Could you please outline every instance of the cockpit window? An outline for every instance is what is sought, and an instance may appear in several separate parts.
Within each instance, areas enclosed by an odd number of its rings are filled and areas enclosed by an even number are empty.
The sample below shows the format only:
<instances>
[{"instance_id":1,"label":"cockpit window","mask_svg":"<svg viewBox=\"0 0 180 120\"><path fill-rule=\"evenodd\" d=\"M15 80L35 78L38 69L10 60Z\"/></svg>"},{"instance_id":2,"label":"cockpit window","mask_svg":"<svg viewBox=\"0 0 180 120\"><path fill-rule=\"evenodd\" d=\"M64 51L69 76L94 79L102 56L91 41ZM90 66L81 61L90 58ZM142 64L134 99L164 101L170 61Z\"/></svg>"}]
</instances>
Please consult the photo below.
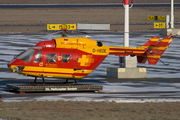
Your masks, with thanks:
<instances>
[{"instance_id":1,"label":"cockpit window","mask_svg":"<svg viewBox=\"0 0 180 120\"><path fill-rule=\"evenodd\" d=\"M28 49L28 50L16 57L18 58L16 59L20 59L27 62L31 62L30 61L35 51L34 49Z\"/></svg>"},{"instance_id":2,"label":"cockpit window","mask_svg":"<svg viewBox=\"0 0 180 120\"><path fill-rule=\"evenodd\" d=\"M42 62L41 61L41 51L37 51L37 54L36 52L34 63Z\"/></svg>"},{"instance_id":3,"label":"cockpit window","mask_svg":"<svg viewBox=\"0 0 180 120\"><path fill-rule=\"evenodd\" d=\"M47 54L47 63L56 63L57 61L57 54Z\"/></svg>"}]
</instances>

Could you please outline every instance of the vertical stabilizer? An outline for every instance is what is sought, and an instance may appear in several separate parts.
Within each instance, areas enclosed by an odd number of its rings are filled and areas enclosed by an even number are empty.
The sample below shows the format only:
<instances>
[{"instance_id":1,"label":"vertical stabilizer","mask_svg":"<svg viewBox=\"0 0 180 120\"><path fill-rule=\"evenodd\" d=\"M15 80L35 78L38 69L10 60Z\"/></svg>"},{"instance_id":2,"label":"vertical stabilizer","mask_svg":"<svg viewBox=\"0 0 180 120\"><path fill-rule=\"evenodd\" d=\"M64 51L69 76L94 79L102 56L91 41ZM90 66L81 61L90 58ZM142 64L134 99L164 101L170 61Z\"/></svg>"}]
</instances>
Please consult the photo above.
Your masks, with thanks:
<instances>
[{"instance_id":1,"label":"vertical stabilizer","mask_svg":"<svg viewBox=\"0 0 180 120\"><path fill-rule=\"evenodd\" d=\"M146 48L150 48L156 45L156 44L160 38L161 37L153 37L142 46L140 47Z\"/></svg>"},{"instance_id":2,"label":"vertical stabilizer","mask_svg":"<svg viewBox=\"0 0 180 120\"><path fill-rule=\"evenodd\" d=\"M142 55L139 55L138 58L138 63L145 63L147 59L149 61L147 62L151 65L156 65L158 61L161 56L165 51L173 40L173 38L171 38L171 33L168 37L164 38L159 42L155 45L148 48L146 52Z\"/></svg>"}]
</instances>

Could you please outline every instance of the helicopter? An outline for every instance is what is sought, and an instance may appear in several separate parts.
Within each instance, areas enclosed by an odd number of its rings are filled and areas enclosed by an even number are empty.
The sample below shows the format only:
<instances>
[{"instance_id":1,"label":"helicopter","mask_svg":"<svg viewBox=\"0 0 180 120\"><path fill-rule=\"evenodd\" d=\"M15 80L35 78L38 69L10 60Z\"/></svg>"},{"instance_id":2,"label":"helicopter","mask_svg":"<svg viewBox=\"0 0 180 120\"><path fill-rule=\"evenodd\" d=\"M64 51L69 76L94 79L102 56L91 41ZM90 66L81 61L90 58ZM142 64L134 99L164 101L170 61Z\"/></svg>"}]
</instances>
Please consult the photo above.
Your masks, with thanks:
<instances>
[{"instance_id":1,"label":"helicopter","mask_svg":"<svg viewBox=\"0 0 180 120\"><path fill-rule=\"evenodd\" d=\"M67 37L67 30L63 30L62 37L56 38L51 39L53 40L46 41L42 41L38 43L33 47L29 48L28 50L21 53L15 56L7 65L11 70L13 72L27 76L35 77L34 83L36 83L38 77L42 78L44 85L45 83L44 78L52 77L57 78L61 78L66 79L66 82L71 79L77 83L76 79L80 79L86 76L96 69L108 55L125 56L137 56L138 63L144 63L148 60L148 64L152 65L156 65L156 64L161 56L168 47L173 40L173 38L171 38L171 34L159 41L160 37L153 37L143 45L140 47L121 47L109 46L103 45L103 43L99 41L93 40L86 37Z\"/></svg>"}]
</instances>

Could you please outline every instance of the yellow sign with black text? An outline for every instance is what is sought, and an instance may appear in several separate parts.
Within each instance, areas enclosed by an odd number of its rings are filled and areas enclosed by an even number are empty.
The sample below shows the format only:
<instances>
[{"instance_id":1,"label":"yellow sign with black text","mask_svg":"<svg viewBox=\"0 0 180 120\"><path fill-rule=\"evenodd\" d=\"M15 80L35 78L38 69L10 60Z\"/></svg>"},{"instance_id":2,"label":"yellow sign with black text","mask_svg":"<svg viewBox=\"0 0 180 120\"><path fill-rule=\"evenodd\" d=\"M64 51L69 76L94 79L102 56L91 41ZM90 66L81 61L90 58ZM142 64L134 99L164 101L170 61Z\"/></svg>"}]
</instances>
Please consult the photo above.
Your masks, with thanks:
<instances>
[{"instance_id":1,"label":"yellow sign with black text","mask_svg":"<svg viewBox=\"0 0 180 120\"><path fill-rule=\"evenodd\" d=\"M148 16L148 20L156 20L157 19L156 16Z\"/></svg>"},{"instance_id":2,"label":"yellow sign with black text","mask_svg":"<svg viewBox=\"0 0 180 120\"><path fill-rule=\"evenodd\" d=\"M57 24L47 24L47 30L57 30L58 27Z\"/></svg>"},{"instance_id":3,"label":"yellow sign with black text","mask_svg":"<svg viewBox=\"0 0 180 120\"><path fill-rule=\"evenodd\" d=\"M60 30L64 28L68 29L69 30L76 30L76 24L58 24L58 29Z\"/></svg>"},{"instance_id":4,"label":"yellow sign with black text","mask_svg":"<svg viewBox=\"0 0 180 120\"><path fill-rule=\"evenodd\" d=\"M154 28L165 28L166 27L166 23L164 22L154 22Z\"/></svg>"},{"instance_id":5,"label":"yellow sign with black text","mask_svg":"<svg viewBox=\"0 0 180 120\"><path fill-rule=\"evenodd\" d=\"M152 20L165 21L165 16L148 16L148 20Z\"/></svg>"},{"instance_id":6,"label":"yellow sign with black text","mask_svg":"<svg viewBox=\"0 0 180 120\"><path fill-rule=\"evenodd\" d=\"M165 18L167 17L163 16L158 16L158 20L161 21L165 21Z\"/></svg>"},{"instance_id":7,"label":"yellow sign with black text","mask_svg":"<svg viewBox=\"0 0 180 120\"><path fill-rule=\"evenodd\" d=\"M69 30L76 30L76 24L47 24L47 30L60 30L65 28Z\"/></svg>"}]
</instances>

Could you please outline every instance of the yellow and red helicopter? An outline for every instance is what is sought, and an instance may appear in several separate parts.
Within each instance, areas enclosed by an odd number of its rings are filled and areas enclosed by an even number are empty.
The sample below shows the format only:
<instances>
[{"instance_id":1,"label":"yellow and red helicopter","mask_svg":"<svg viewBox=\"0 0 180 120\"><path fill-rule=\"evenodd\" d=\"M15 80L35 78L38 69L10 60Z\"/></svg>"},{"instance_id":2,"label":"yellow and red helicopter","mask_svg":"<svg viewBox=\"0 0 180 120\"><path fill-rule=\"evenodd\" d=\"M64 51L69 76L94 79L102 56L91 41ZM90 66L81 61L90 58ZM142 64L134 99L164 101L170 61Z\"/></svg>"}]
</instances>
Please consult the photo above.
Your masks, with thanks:
<instances>
[{"instance_id":1,"label":"yellow and red helicopter","mask_svg":"<svg viewBox=\"0 0 180 120\"><path fill-rule=\"evenodd\" d=\"M99 66L104 59L109 55L123 56L127 56L129 55L133 56L137 55L138 63L144 63L148 60L149 65L156 65L156 64L161 56L168 47L173 40L170 34L168 37L164 38L158 42L161 37L153 37L141 47L121 47L107 46L98 41L93 40L86 37L68 37L64 34L59 38L54 38L49 41L43 41L38 43L34 46L14 57L14 59L8 63L8 67L14 72L28 76L36 77L35 78L34 82L36 82L38 76L43 79L43 83L45 83L44 78L47 77L65 78L66 80L70 79L74 79L74 80L82 78L86 76Z\"/></svg>"}]
</instances>

